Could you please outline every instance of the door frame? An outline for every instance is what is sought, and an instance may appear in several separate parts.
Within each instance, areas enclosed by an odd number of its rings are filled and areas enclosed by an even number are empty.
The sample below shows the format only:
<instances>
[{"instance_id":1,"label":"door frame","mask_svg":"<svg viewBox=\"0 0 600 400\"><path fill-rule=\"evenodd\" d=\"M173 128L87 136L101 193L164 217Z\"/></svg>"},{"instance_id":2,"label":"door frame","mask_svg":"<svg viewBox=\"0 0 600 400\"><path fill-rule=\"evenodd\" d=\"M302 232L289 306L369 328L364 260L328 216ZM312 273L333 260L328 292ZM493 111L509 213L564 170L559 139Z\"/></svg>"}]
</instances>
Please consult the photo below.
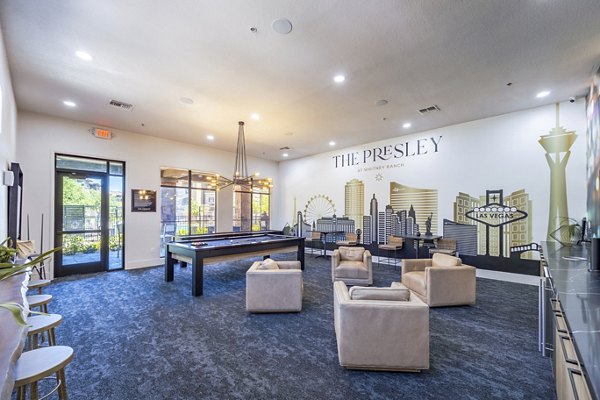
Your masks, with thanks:
<instances>
[{"instance_id":1,"label":"door frame","mask_svg":"<svg viewBox=\"0 0 600 400\"><path fill-rule=\"evenodd\" d=\"M62 246L62 231L58 233L63 224L62 176L73 176L97 178L101 178L101 226L99 230L101 235L100 261L86 263L74 264L67 266L62 266L62 250L57 252L54 257L54 276L56 277L79 273L87 273L123 270L125 261L125 210L126 165L125 161L100 158L88 156L59 153L55 153L53 162L54 166L54 226L53 233L54 247ZM122 176L122 211L121 254L121 267L110 269L109 262L109 253L110 193L110 176ZM101 161L106 162L106 172L97 172L57 167L57 159L61 156ZM110 174L110 162L121 163L123 170L122 175ZM70 231L65 233L84 233L84 231Z\"/></svg>"}]
</instances>

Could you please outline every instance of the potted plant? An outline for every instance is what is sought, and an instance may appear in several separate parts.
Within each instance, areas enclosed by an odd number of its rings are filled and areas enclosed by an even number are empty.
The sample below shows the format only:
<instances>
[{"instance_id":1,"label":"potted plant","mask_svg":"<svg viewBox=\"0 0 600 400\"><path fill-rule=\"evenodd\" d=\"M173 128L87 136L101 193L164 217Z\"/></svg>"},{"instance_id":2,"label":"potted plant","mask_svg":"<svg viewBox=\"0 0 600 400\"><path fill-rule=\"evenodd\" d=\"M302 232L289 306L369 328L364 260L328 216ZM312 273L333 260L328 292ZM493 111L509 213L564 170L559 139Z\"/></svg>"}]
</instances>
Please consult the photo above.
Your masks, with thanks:
<instances>
[{"instance_id":1,"label":"potted plant","mask_svg":"<svg viewBox=\"0 0 600 400\"><path fill-rule=\"evenodd\" d=\"M0 244L0 282L13 276L30 271L30 268L34 266L42 263L50 257L55 252L61 248L55 248L44 253L32 259L21 264L16 264L14 258L15 250L5 244L10 243L10 239L7 239ZM10 311L18 324L25 326L27 325L24 314L25 314L25 307L17 303L0 303L0 307Z\"/></svg>"},{"instance_id":2,"label":"potted plant","mask_svg":"<svg viewBox=\"0 0 600 400\"><path fill-rule=\"evenodd\" d=\"M564 246L569 246L578 244L581 238L581 227L575 219L571 218L563 218L559 227L554 231L550 233L551 237Z\"/></svg>"}]
</instances>

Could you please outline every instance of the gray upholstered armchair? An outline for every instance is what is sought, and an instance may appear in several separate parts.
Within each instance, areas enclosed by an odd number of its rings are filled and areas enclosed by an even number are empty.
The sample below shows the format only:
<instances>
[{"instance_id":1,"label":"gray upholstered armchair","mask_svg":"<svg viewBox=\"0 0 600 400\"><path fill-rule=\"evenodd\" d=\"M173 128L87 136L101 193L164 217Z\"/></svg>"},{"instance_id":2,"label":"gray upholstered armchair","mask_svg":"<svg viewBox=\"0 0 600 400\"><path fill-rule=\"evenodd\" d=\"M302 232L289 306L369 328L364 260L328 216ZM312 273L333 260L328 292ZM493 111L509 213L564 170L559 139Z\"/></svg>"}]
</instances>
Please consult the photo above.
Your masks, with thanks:
<instances>
[{"instance_id":1,"label":"gray upholstered armchair","mask_svg":"<svg viewBox=\"0 0 600 400\"><path fill-rule=\"evenodd\" d=\"M334 282L334 322L340 366L352 369L386 370L403 371L418 371L429 368L429 308L424 302L397 283L389 288L376 288L354 287L349 291L343 282ZM398 294L392 292L406 291L406 297L396 298Z\"/></svg>"},{"instance_id":2,"label":"gray upholstered armchair","mask_svg":"<svg viewBox=\"0 0 600 400\"><path fill-rule=\"evenodd\" d=\"M332 281L342 281L350 285L371 285L373 281L372 270L372 257L369 251L362 247L345 247L343 246L333 251L331 258L332 276Z\"/></svg>"},{"instance_id":3,"label":"gray upholstered armchair","mask_svg":"<svg viewBox=\"0 0 600 400\"><path fill-rule=\"evenodd\" d=\"M402 282L410 291L418 296L431 307L476 304L476 268L468 265L463 265L461 259L453 256L437 253L430 259L403 259L402 274Z\"/></svg>"},{"instance_id":4,"label":"gray upholstered armchair","mask_svg":"<svg viewBox=\"0 0 600 400\"><path fill-rule=\"evenodd\" d=\"M266 260L262 262L255 262L246 273L246 310L249 312L264 313L269 312L297 312L302 310L303 278L300 261L280 261Z\"/></svg>"}]
</instances>

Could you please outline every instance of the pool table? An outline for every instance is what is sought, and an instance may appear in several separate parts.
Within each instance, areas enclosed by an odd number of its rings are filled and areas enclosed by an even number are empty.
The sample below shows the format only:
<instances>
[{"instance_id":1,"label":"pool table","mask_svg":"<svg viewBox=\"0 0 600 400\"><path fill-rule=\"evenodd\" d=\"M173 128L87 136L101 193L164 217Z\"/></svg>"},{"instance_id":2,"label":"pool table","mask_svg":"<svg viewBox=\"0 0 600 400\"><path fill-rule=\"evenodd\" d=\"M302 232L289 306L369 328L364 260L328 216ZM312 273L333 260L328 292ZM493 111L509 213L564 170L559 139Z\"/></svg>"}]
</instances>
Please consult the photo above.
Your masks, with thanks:
<instances>
[{"instance_id":1,"label":"pool table","mask_svg":"<svg viewBox=\"0 0 600 400\"><path fill-rule=\"evenodd\" d=\"M267 231L265 232L231 232L201 235L177 236L170 242L165 243L165 281L169 282L174 280L174 264L177 259L183 267L191 263L192 271L192 296L199 296L203 295L203 276L204 264L221 262L227 260L240 259L259 256L266 258L272 254L279 253L297 252L297 258L301 263L301 268L304 269L304 237L288 236L283 235L278 231Z\"/></svg>"}]
</instances>

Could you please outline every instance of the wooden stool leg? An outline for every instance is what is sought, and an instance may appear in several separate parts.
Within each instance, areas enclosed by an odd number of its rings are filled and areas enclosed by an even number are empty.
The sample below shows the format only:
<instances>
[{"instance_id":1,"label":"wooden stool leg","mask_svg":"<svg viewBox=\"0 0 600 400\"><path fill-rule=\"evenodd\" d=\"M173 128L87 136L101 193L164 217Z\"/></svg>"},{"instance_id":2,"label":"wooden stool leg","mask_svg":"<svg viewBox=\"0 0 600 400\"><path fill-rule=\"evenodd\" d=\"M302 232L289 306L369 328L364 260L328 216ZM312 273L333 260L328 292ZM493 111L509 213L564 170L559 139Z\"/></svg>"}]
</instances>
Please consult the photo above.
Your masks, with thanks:
<instances>
[{"instance_id":1,"label":"wooden stool leg","mask_svg":"<svg viewBox=\"0 0 600 400\"><path fill-rule=\"evenodd\" d=\"M17 388L17 400L26 400L26 385L25 385Z\"/></svg>"},{"instance_id":2,"label":"wooden stool leg","mask_svg":"<svg viewBox=\"0 0 600 400\"><path fill-rule=\"evenodd\" d=\"M38 342L38 334L36 334L31 336L32 346L33 349L37 349L39 345Z\"/></svg>"},{"instance_id":3,"label":"wooden stool leg","mask_svg":"<svg viewBox=\"0 0 600 400\"><path fill-rule=\"evenodd\" d=\"M67 400L67 395L66 378L65 369L63 368L57 372L57 377L60 381L60 385L58 390L58 394L59 400Z\"/></svg>"},{"instance_id":4,"label":"wooden stool leg","mask_svg":"<svg viewBox=\"0 0 600 400\"><path fill-rule=\"evenodd\" d=\"M54 328L51 328L49 332L49 345L54 346L56 345L56 341L55 330Z\"/></svg>"},{"instance_id":5,"label":"wooden stool leg","mask_svg":"<svg viewBox=\"0 0 600 400\"><path fill-rule=\"evenodd\" d=\"M38 400L39 397L38 388L37 382L34 382L30 384L31 389L30 400Z\"/></svg>"}]
</instances>

